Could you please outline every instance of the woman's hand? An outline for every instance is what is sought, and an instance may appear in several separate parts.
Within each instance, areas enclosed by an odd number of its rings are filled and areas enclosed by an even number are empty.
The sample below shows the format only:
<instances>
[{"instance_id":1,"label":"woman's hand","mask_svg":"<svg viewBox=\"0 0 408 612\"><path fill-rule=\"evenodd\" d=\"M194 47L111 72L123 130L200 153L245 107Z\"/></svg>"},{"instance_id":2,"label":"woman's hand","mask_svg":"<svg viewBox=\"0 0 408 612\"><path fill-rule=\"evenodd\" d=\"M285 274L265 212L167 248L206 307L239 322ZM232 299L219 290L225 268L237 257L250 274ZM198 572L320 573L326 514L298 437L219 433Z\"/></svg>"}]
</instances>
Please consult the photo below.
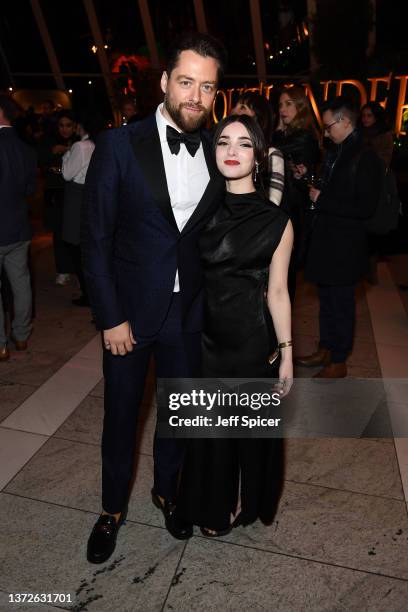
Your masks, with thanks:
<instances>
[{"instance_id":1,"label":"woman's hand","mask_svg":"<svg viewBox=\"0 0 408 612\"><path fill-rule=\"evenodd\" d=\"M279 380L277 385L277 390L281 397L285 397L289 392L292 386L293 382L293 363L291 355L286 358L283 354L281 361L279 369Z\"/></svg>"},{"instance_id":2,"label":"woman's hand","mask_svg":"<svg viewBox=\"0 0 408 612\"><path fill-rule=\"evenodd\" d=\"M119 355L123 356L133 351L133 347L136 343L129 324L127 321L113 328L103 331L103 340L105 349L110 351L114 355Z\"/></svg>"}]
</instances>

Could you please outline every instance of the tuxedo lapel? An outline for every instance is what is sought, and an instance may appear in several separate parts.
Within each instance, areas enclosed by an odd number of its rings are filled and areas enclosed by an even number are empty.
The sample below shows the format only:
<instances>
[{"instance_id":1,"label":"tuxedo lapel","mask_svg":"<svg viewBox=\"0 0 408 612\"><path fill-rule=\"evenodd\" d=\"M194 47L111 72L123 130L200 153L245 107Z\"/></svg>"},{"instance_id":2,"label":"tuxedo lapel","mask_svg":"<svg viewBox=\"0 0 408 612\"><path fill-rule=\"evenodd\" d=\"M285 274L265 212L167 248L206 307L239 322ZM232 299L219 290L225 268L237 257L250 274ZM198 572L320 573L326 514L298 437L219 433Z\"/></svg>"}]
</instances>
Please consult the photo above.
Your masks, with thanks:
<instances>
[{"instance_id":1,"label":"tuxedo lapel","mask_svg":"<svg viewBox=\"0 0 408 612\"><path fill-rule=\"evenodd\" d=\"M145 120L134 124L127 129L135 128L129 138L137 161L142 171L143 176L156 203L164 216L172 227L179 233L171 205L164 165L160 140L155 117L153 116ZM199 203L184 228L182 233L187 232L200 221L212 206L216 207L219 199L224 190L225 181L218 171L215 163L210 136L202 133L202 143L206 162L210 177L209 182Z\"/></svg>"},{"instance_id":2,"label":"tuxedo lapel","mask_svg":"<svg viewBox=\"0 0 408 612\"><path fill-rule=\"evenodd\" d=\"M197 206L194 212L183 229L182 234L186 233L202 219L209 211L212 208L216 209L225 190L225 180L219 172L216 165L212 148L212 142L210 136L206 133L202 133L202 143L207 166L209 172L210 178L202 197Z\"/></svg>"},{"instance_id":3,"label":"tuxedo lapel","mask_svg":"<svg viewBox=\"0 0 408 612\"><path fill-rule=\"evenodd\" d=\"M216 166L215 157L213 152L212 139L208 132L204 132L202 135L202 143L207 166L211 178L219 174Z\"/></svg>"},{"instance_id":4,"label":"tuxedo lapel","mask_svg":"<svg viewBox=\"0 0 408 612\"><path fill-rule=\"evenodd\" d=\"M133 124L141 129L130 135L131 142L136 159L143 173L143 176L156 203L167 220L177 231L179 231L176 223L171 205L162 153L160 139L154 115L143 122Z\"/></svg>"}]
</instances>

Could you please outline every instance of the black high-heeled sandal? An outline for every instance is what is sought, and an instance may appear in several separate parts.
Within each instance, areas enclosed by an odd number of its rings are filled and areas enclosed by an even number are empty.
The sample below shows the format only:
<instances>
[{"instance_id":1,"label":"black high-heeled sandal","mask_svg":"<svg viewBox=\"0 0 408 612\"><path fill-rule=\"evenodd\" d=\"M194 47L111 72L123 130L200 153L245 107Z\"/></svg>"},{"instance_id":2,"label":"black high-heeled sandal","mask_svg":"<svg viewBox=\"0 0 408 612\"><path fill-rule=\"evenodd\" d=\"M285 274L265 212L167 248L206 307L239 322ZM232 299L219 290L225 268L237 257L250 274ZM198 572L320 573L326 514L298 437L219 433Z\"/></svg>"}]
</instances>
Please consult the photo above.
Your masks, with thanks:
<instances>
[{"instance_id":1,"label":"black high-heeled sandal","mask_svg":"<svg viewBox=\"0 0 408 612\"><path fill-rule=\"evenodd\" d=\"M242 512L239 512L239 513L235 518L232 524L232 528L235 528L243 525Z\"/></svg>"},{"instance_id":2,"label":"black high-heeled sandal","mask_svg":"<svg viewBox=\"0 0 408 612\"><path fill-rule=\"evenodd\" d=\"M207 537L220 537L228 535L232 530L233 526L231 523L227 529L223 530L215 530L208 528L204 527L200 527L200 530L203 535Z\"/></svg>"}]
</instances>

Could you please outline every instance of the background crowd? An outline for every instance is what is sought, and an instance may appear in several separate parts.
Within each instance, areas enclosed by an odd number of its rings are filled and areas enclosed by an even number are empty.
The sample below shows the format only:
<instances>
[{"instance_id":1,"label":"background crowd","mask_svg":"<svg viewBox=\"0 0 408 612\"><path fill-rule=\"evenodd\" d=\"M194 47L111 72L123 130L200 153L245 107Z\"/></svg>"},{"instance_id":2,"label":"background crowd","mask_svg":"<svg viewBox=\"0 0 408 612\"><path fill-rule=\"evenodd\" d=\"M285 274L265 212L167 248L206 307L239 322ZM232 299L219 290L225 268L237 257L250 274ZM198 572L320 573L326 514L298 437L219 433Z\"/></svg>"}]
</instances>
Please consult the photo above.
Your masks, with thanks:
<instances>
[{"instance_id":1,"label":"background crowd","mask_svg":"<svg viewBox=\"0 0 408 612\"><path fill-rule=\"evenodd\" d=\"M44 100L38 113L31 107L25 110L18 107L10 97L3 95L0 106L5 117L2 122L13 126L13 131L20 142L35 155L37 165L36 200L40 202L40 223L36 218L36 225L52 234L56 285L72 284L79 287L80 294L72 298L72 305L82 307L90 306L82 272L80 242L81 201L88 167L98 133L109 126L95 109L73 111L55 107L53 100ZM289 270L289 292L293 303L295 295L297 273L304 265L315 218L314 204L308 199L311 186L322 189L327 181L330 155L335 155L336 148L326 131L323 135L316 124L308 99L302 87L296 86L283 90L273 103L253 91L242 92L231 110L231 114L245 114L255 117L263 132L269 148L268 161L261 170L258 182L274 204L280 206L289 214L295 229L295 242ZM362 107L355 127L361 141L381 159L384 167L390 168L393 156L393 135L388 123L385 110L377 102L370 102ZM14 297L14 318L18 310L21 291L7 265L7 257L2 257L0 263L2 270L2 292L4 309L13 312L13 293ZM366 279L374 285L377 281L376 266L378 258L384 253L384 239L377 236L369 236L370 266ZM135 98L126 97L122 100L121 111L123 126L141 119ZM28 206L14 222L27 228L30 211ZM0 338L2 346L2 358L7 359L9 355L7 336L5 329ZM14 207L13 201L2 201L2 217L9 215L8 207ZM31 301L23 297L25 305L24 320L31 316ZM9 235L1 238L0 248L15 242ZM31 329L25 324L25 338L20 338L25 346ZM25 256L27 263L26 278L29 274L29 247ZM26 197L32 195L34 187L30 178L31 187L25 192ZM24 242L31 237L26 228ZM28 291L29 284L26 280L24 292ZM7 180L15 180L13 172Z\"/></svg>"}]
</instances>

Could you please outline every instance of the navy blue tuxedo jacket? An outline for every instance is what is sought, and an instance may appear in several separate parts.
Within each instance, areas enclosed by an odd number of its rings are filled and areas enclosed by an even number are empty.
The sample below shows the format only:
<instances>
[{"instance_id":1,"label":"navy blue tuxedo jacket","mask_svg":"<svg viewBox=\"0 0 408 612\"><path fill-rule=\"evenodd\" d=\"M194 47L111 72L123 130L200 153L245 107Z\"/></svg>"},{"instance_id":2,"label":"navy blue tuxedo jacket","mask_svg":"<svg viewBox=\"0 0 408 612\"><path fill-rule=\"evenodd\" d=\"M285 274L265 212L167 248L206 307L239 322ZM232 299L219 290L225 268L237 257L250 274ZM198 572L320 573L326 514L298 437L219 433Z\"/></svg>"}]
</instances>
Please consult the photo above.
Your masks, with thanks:
<instances>
[{"instance_id":1,"label":"navy blue tuxedo jacket","mask_svg":"<svg viewBox=\"0 0 408 612\"><path fill-rule=\"evenodd\" d=\"M35 190L37 169L35 152L19 138L14 128L6 127L0 129L0 246L7 245L31 239L31 230L28 213L28 208L26 197L33 194Z\"/></svg>"},{"instance_id":2,"label":"navy blue tuxedo jacket","mask_svg":"<svg viewBox=\"0 0 408 612\"><path fill-rule=\"evenodd\" d=\"M219 206L224 193L224 181L214 163L210 136L203 132L202 141L210 180L201 200L182 232L178 230L171 207L156 119L154 115L142 121L104 132L98 140L87 174L82 220L81 239L85 276L96 323L99 329L109 329L127 320L136 338L152 337L158 332L167 314L174 287L175 275L178 268L181 290L184 330L188 332L200 331L202 326L202 276L198 242L200 232Z\"/></svg>"}]
</instances>

